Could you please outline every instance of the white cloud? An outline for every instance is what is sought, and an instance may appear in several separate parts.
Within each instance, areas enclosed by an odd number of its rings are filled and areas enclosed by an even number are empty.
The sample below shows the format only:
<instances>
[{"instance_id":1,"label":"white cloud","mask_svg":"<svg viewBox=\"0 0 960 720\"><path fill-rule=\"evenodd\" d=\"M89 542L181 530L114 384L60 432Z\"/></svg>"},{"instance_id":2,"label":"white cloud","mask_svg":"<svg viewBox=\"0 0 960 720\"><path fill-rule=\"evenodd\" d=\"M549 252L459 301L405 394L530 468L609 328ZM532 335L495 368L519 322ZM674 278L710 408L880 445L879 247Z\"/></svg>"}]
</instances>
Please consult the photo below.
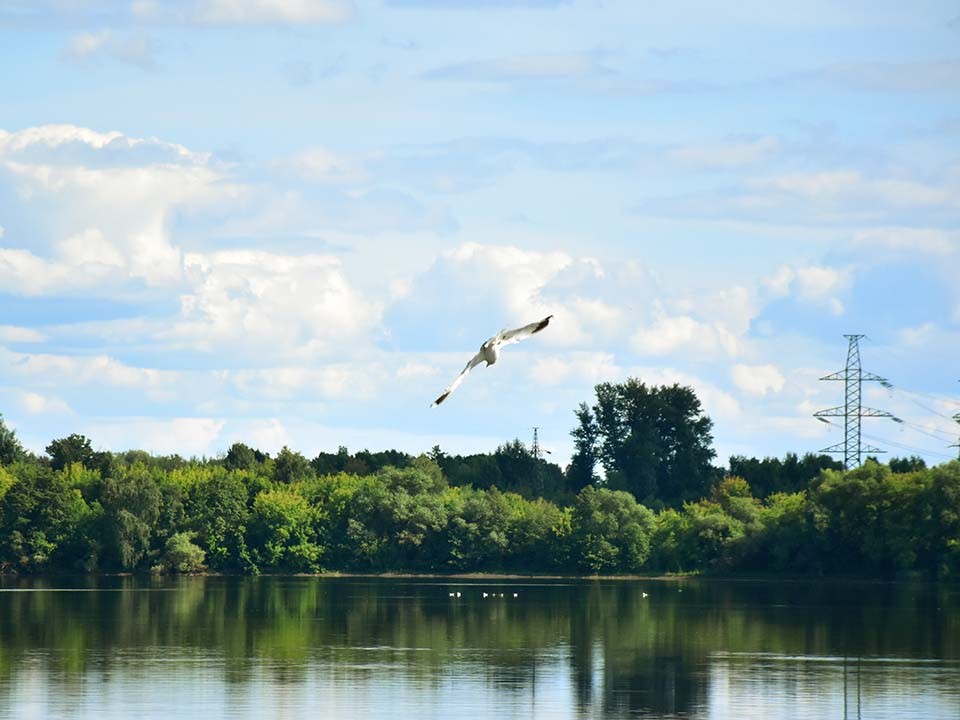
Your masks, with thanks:
<instances>
[{"instance_id":1,"label":"white cloud","mask_svg":"<svg viewBox=\"0 0 960 720\"><path fill-rule=\"evenodd\" d=\"M764 279L764 285L773 297L792 295L805 302L826 306L835 316L844 313L844 305L837 295L848 288L852 280L851 272L847 269L841 269L827 266L807 265L798 267L782 266L772 275Z\"/></svg>"},{"instance_id":2,"label":"white cloud","mask_svg":"<svg viewBox=\"0 0 960 720\"><path fill-rule=\"evenodd\" d=\"M680 370L668 368L635 367L630 369L629 375L651 385L671 385L676 384L692 387L701 401L705 412L716 422L718 418L725 420L734 420L741 416L741 409L737 400L731 395L710 382Z\"/></svg>"},{"instance_id":3,"label":"white cloud","mask_svg":"<svg viewBox=\"0 0 960 720\"><path fill-rule=\"evenodd\" d=\"M555 355L537 358L530 370L530 377L538 384L552 386L565 384L572 380L589 382L591 384L614 380L623 373L615 363L613 354L598 352L572 352L561 356Z\"/></svg>"},{"instance_id":4,"label":"white cloud","mask_svg":"<svg viewBox=\"0 0 960 720\"><path fill-rule=\"evenodd\" d=\"M104 447L117 451L129 449L142 449L159 454L178 454L186 457L210 453L225 424L222 419L197 417L165 418L127 417L114 419L100 419L89 422L84 432Z\"/></svg>"},{"instance_id":5,"label":"white cloud","mask_svg":"<svg viewBox=\"0 0 960 720\"><path fill-rule=\"evenodd\" d=\"M933 322L928 322L918 326L905 328L899 331L900 342L905 345L915 347L927 346L939 330Z\"/></svg>"},{"instance_id":6,"label":"white cloud","mask_svg":"<svg viewBox=\"0 0 960 720\"><path fill-rule=\"evenodd\" d=\"M412 361L408 361L396 370L397 377L404 380L431 377L437 375L439 371L437 367L428 364Z\"/></svg>"},{"instance_id":7,"label":"white cloud","mask_svg":"<svg viewBox=\"0 0 960 720\"><path fill-rule=\"evenodd\" d=\"M0 343L36 343L46 341L46 336L35 329L9 325L0 325Z\"/></svg>"},{"instance_id":8,"label":"white cloud","mask_svg":"<svg viewBox=\"0 0 960 720\"><path fill-rule=\"evenodd\" d=\"M36 383L61 385L65 384L82 386L101 385L142 390L149 393L161 393L175 388L182 379L182 374L176 371L134 367L105 355L89 356L74 356L40 353L34 354L13 352L0 348L0 368L6 376L17 376L27 378Z\"/></svg>"},{"instance_id":9,"label":"white cloud","mask_svg":"<svg viewBox=\"0 0 960 720\"><path fill-rule=\"evenodd\" d=\"M299 367L274 367L267 369L224 371L217 373L219 377L234 387L246 398L255 400L300 399L311 401L317 399L349 399L353 401L367 400L375 396L376 390L381 381L382 370L372 364L340 363L313 368Z\"/></svg>"},{"instance_id":10,"label":"white cloud","mask_svg":"<svg viewBox=\"0 0 960 720\"><path fill-rule=\"evenodd\" d=\"M0 135L0 180L7 180L18 193L18 209L31 217L31 235L8 238L8 248L0 250L0 279L11 292L30 295L84 291L106 294L126 285L162 286L180 282L182 275L181 251L171 240L167 222L173 211L187 211L234 199L240 191L212 167L208 155L193 153L178 145L126 137L118 133L100 133L84 128L50 125Z\"/></svg>"},{"instance_id":11,"label":"white cloud","mask_svg":"<svg viewBox=\"0 0 960 720\"><path fill-rule=\"evenodd\" d=\"M936 185L905 178L866 178L857 170L833 170L809 173L791 173L749 180L748 186L761 190L767 190L815 203L828 204L843 204L850 208L871 203L883 203L894 208L918 209L942 207L955 208L960 207L960 200L956 195L956 189L948 184Z\"/></svg>"},{"instance_id":12,"label":"white cloud","mask_svg":"<svg viewBox=\"0 0 960 720\"><path fill-rule=\"evenodd\" d=\"M741 350L741 342L737 336L721 324L704 323L688 315L662 317L650 325L638 329L631 338L631 346L640 355L666 355L679 350L692 351L700 355L714 355L720 353L735 357Z\"/></svg>"},{"instance_id":13,"label":"white cloud","mask_svg":"<svg viewBox=\"0 0 960 720\"><path fill-rule=\"evenodd\" d=\"M220 26L243 25L288 25L341 23L353 15L353 4L347 0L187 0L178 2L167 0L133 0L132 11L135 17L142 22L178 23Z\"/></svg>"},{"instance_id":14,"label":"white cloud","mask_svg":"<svg viewBox=\"0 0 960 720\"><path fill-rule=\"evenodd\" d=\"M960 251L960 233L930 228L882 227L859 231L854 237L854 243L866 249L874 250L881 249L944 256Z\"/></svg>"},{"instance_id":15,"label":"white cloud","mask_svg":"<svg viewBox=\"0 0 960 720\"><path fill-rule=\"evenodd\" d=\"M700 145L691 145L677 148L670 153L673 158L685 164L708 168L731 169L751 165L770 158L779 150L779 142L776 137L766 136L757 139Z\"/></svg>"},{"instance_id":16,"label":"white cloud","mask_svg":"<svg viewBox=\"0 0 960 720\"><path fill-rule=\"evenodd\" d=\"M274 164L279 170L293 173L305 181L313 183L336 185L355 185L368 179L368 175L362 163L356 159L344 156L322 147L314 147L283 158Z\"/></svg>"},{"instance_id":17,"label":"white cloud","mask_svg":"<svg viewBox=\"0 0 960 720\"><path fill-rule=\"evenodd\" d=\"M259 251L225 251L209 254L187 254L184 267L192 290L181 296L181 316L168 332L162 332L162 337L174 343L208 351L227 348L241 348L260 354L292 353L309 355L335 351L343 353L350 346L367 341L379 322L381 308L352 289L337 258L324 255L287 256Z\"/></svg>"},{"instance_id":18,"label":"white cloud","mask_svg":"<svg viewBox=\"0 0 960 720\"><path fill-rule=\"evenodd\" d=\"M104 58L112 59L148 70L153 69L156 65L152 40L143 33L120 35L109 29L105 29L95 32L85 32L74 35L61 54L61 59L78 64L84 64Z\"/></svg>"},{"instance_id":19,"label":"white cloud","mask_svg":"<svg viewBox=\"0 0 960 720\"><path fill-rule=\"evenodd\" d=\"M784 387L785 379L776 366L771 364L763 365L751 365L737 364L731 367L731 375L736 387L750 394L763 396L769 393L779 393Z\"/></svg>"},{"instance_id":20,"label":"white cloud","mask_svg":"<svg viewBox=\"0 0 960 720\"><path fill-rule=\"evenodd\" d=\"M52 414L68 414L73 412L64 400L53 396L47 396L32 392L21 391L20 398L21 405L25 411L33 415Z\"/></svg>"}]
</instances>

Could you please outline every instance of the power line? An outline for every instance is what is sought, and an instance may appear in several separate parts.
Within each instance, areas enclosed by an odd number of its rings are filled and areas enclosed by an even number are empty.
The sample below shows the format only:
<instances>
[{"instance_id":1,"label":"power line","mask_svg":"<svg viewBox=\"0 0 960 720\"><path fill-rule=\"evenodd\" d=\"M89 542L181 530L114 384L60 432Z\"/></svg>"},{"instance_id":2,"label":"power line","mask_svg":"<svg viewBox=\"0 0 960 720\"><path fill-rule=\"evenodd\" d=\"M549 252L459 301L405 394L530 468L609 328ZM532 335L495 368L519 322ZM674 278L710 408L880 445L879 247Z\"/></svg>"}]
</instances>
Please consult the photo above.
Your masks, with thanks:
<instances>
[{"instance_id":1,"label":"power line","mask_svg":"<svg viewBox=\"0 0 960 720\"><path fill-rule=\"evenodd\" d=\"M844 441L821 450L826 453L844 453L844 467L848 469L861 464L861 456L863 452L884 453L882 449L861 445L861 418L866 417L886 417L898 420L889 412L863 407L861 403L863 381L875 381L888 388L892 387L887 379L862 370L860 361L859 340L865 335L859 334L847 334L848 342L848 351L845 369L820 378L822 380L843 381L845 385L844 405L820 411L813 415L819 419L824 420L828 417L844 417Z\"/></svg>"},{"instance_id":2,"label":"power line","mask_svg":"<svg viewBox=\"0 0 960 720\"><path fill-rule=\"evenodd\" d=\"M953 457L940 452L917 447L902 443L885 439L868 433L863 433L863 437L883 443L901 450L913 453L939 457L949 459ZM820 421L835 427L841 427L840 425L822 417L817 417Z\"/></svg>"}]
</instances>

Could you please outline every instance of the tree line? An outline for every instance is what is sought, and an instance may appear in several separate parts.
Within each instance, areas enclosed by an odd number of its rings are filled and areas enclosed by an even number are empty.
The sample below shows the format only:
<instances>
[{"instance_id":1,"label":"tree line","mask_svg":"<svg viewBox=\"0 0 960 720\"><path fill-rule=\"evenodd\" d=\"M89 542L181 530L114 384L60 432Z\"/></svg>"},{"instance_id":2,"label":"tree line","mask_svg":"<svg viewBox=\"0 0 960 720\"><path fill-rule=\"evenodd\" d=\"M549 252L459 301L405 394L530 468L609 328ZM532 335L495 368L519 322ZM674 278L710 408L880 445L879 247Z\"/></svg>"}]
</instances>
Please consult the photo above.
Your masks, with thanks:
<instances>
[{"instance_id":1,"label":"tree line","mask_svg":"<svg viewBox=\"0 0 960 720\"><path fill-rule=\"evenodd\" d=\"M862 467L845 473L828 457L731 458L728 469L713 467L711 424L692 389L676 386L651 387L632 379L623 384L599 384L595 406L580 405L573 434L576 451L567 470L533 455L517 440L486 454L450 457L438 448L416 457L398 451L321 453L311 460L285 446L275 457L237 442L220 458L185 459L142 452L97 452L81 434L53 440L40 458L25 451L0 417L0 571L21 573L131 571L230 573L405 570L427 572L499 571L557 573L715 572L960 577L960 461L927 469L919 458L896 459L886 466L871 459Z\"/></svg>"}]
</instances>

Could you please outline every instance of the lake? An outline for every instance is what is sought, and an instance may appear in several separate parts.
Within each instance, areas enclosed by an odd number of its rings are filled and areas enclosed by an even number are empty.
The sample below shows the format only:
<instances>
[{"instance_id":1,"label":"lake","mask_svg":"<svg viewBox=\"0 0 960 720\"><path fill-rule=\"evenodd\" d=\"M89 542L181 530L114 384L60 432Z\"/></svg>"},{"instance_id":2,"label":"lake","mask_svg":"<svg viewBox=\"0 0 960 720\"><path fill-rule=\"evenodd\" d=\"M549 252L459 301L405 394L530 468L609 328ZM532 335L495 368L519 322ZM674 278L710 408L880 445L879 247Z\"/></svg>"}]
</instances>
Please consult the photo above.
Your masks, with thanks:
<instances>
[{"instance_id":1,"label":"lake","mask_svg":"<svg viewBox=\"0 0 960 720\"><path fill-rule=\"evenodd\" d=\"M208 577L164 578L0 579L0 718L334 718L587 718L596 717L960 719L960 587L913 584L683 580L637 580L623 581L274 577L240 578Z\"/></svg>"}]
</instances>

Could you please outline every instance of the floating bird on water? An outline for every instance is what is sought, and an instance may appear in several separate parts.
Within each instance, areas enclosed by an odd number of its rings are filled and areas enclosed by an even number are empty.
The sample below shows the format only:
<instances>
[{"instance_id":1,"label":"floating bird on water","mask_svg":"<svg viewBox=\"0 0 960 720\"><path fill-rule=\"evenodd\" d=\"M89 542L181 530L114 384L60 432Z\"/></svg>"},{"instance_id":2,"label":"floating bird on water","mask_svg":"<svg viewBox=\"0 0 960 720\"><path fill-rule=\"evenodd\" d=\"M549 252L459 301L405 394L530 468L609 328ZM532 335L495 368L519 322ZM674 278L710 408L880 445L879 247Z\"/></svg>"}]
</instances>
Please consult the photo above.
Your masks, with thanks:
<instances>
[{"instance_id":1,"label":"floating bird on water","mask_svg":"<svg viewBox=\"0 0 960 720\"><path fill-rule=\"evenodd\" d=\"M479 351L467 364L457 377L432 404L431 407L439 405L458 387L473 368L482 362L486 362L488 366L496 363L499 358L501 346L521 341L546 328L553 316L551 315L542 320L511 330L502 330L496 335L490 338L482 344Z\"/></svg>"}]
</instances>

